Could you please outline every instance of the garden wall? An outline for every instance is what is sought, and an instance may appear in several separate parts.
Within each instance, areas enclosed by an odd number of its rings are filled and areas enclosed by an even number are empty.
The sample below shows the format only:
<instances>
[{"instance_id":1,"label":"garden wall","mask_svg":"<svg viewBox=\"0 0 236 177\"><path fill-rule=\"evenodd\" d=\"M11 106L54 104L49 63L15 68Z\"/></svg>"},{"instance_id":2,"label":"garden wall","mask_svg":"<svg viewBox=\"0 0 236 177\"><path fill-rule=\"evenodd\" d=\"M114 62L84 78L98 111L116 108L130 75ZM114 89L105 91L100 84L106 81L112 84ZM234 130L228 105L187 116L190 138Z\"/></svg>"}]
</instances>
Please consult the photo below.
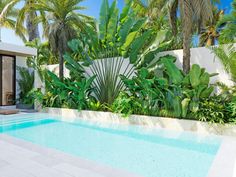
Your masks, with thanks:
<instances>
[{"instance_id":1,"label":"garden wall","mask_svg":"<svg viewBox=\"0 0 236 177\"><path fill-rule=\"evenodd\" d=\"M191 64L198 64L202 67L206 68L207 72L212 73L218 73L218 75L212 78L211 79L211 83L214 83L219 81L224 83L229 86L233 84L230 78L229 74L226 73L223 66L218 58L213 54L211 50L205 47L201 47L199 48L192 48L191 51ZM158 55L162 56L168 54L175 56L177 58L176 65L180 68L182 68L182 62L183 50L172 50L174 51L163 52ZM50 65L46 67L51 71L53 71L57 74L59 73L59 69L58 65ZM69 76L69 72L66 68L64 72L65 74L65 76ZM123 64L123 68L125 68L127 66L128 62L126 62Z\"/></svg>"},{"instance_id":2,"label":"garden wall","mask_svg":"<svg viewBox=\"0 0 236 177\"><path fill-rule=\"evenodd\" d=\"M115 126L120 124L127 125L131 124L136 125L140 125L144 126L148 128L158 128L170 130L179 132L188 131L196 132L202 134L211 134L236 137L236 126L227 124L223 125L219 124L213 124L204 122L189 120L180 119L172 118L167 118L147 116L137 115L133 115L128 118L125 118L118 114L113 113L109 112L85 111L80 111L72 109L56 108L46 108L41 111L47 113L58 116L62 116L63 120L72 122L78 119L95 122L104 126L107 123L111 124Z\"/></svg>"}]
</instances>

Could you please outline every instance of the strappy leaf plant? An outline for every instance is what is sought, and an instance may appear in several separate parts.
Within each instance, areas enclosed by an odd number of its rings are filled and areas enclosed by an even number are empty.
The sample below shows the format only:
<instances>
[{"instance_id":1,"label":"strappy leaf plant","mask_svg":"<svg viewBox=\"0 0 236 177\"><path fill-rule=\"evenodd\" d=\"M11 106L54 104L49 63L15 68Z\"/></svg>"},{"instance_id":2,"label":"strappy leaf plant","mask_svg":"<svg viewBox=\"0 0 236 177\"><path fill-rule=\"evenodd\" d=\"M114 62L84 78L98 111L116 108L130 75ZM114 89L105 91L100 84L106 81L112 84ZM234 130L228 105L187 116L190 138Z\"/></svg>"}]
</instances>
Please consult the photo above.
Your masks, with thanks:
<instances>
[{"instance_id":1,"label":"strappy leaf plant","mask_svg":"<svg viewBox=\"0 0 236 177\"><path fill-rule=\"evenodd\" d=\"M133 65L129 64L129 60L125 59L121 57L110 57L112 58L108 58L97 60L96 60L89 66L87 74L90 76L88 77L96 76L96 77L93 82L92 85L95 89L95 95L99 102L103 104L110 105L111 105L118 96L120 92L124 90L124 84L122 80L120 78L120 74L124 75L128 78L134 74L134 69Z\"/></svg>"}]
</instances>

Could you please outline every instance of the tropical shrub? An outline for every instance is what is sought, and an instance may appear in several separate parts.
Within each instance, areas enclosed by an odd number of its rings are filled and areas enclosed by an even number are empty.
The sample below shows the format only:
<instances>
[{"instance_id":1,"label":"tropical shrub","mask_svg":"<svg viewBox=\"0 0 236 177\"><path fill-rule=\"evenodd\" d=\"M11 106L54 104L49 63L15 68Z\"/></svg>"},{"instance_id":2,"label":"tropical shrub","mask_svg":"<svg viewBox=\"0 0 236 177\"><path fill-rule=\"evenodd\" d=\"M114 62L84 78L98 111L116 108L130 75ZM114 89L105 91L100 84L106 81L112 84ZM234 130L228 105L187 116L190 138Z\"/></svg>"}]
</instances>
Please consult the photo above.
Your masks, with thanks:
<instances>
[{"instance_id":1,"label":"tropical shrub","mask_svg":"<svg viewBox=\"0 0 236 177\"><path fill-rule=\"evenodd\" d=\"M103 104L111 105L117 97L118 96L120 92L124 90L124 84L120 78L120 74L121 74L128 78L133 74L134 70L133 66L129 64L124 68L122 68L124 62L128 60L121 57L115 57L117 58L112 57L107 59L95 60L89 67L91 73L88 73L89 77L96 76L96 77L92 83L92 85L94 88L94 93L98 101Z\"/></svg>"},{"instance_id":2,"label":"tropical shrub","mask_svg":"<svg viewBox=\"0 0 236 177\"><path fill-rule=\"evenodd\" d=\"M155 115L174 117L181 117L183 118L190 117L198 111L201 99L208 98L212 94L214 87L209 85L210 77L214 75L214 74L211 75L197 65L193 65L189 73L185 75L174 65L175 58L171 56L160 57L153 67L151 64L144 68L139 69L136 74L132 79L127 78L124 76L120 76L125 84L126 88L126 92L125 92L128 96L128 98L132 98L132 101L141 105L142 109L139 108L140 112L131 112L136 114ZM126 114L130 113L121 109L121 110L115 112L122 112ZM125 103L129 100L124 98L124 96L118 99L123 98ZM119 108L117 105L117 109Z\"/></svg>"},{"instance_id":3,"label":"tropical shrub","mask_svg":"<svg viewBox=\"0 0 236 177\"><path fill-rule=\"evenodd\" d=\"M80 110L82 109L86 109L90 106L89 105L88 103L90 99L93 99L91 95L92 91L91 83L92 83L95 77L95 76L88 79L83 78L81 81L76 81L72 80L69 78L65 78L63 82L53 73L49 71L47 72L46 81L46 93L44 97L43 103L45 106L52 107L58 107L71 108Z\"/></svg>"},{"instance_id":4,"label":"tropical shrub","mask_svg":"<svg viewBox=\"0 0 236 177\"><path fill-rule=\"evenodd\" d=\"M200 102L199 108L196 113L195 115L197 119L201 121L205 121L213 123L220 123L222 124L226 122L229 122L229 115L226 109L226 103L219 97L211 97L205 99Z\"/></svg>"},{"instance_id":5,"label":"tropical shrub","mask_svg":"<svg viewBox=\"0 0 236 177\"><path fill-rule=\"evenodd\" d=\"M163 107L166 105L166 94L164 93L168 92L168 83L166 79L160 78L155 77L152 73L151 75L146 68L142 68L136 73L138 74L131 79L126 78L125 76L121 76L121 77L127 88L127 94L137 102L141 105L143 111L142 114L147 115L158 115L158 113L161 109Z\"/></svg>"},{"instance_id":6,"label":"tropical shrub","mask_svg":"<svg viewBox=\"0 0 236 177\"><path fill-rule=\"evenodd\" d=\"M20 91L19 96L18 102L22 104L33 104L34 102L33 98L29 95L28 95L31 90L33 89L34 85L34 72L30 72L28 68L21 67L17 67L17 69L19 73L20 77L17 81L19 88Z\"/></svg>"},{"instance_id":7,"label":"tropical shrub","mask_svg":"<svg viewBox=\"0 0 236 177\"><path fill-rule=\"evenodd\" d=\"M135 99L135 97L131 96L124 92L121 92L110 107L110 110L113 112L121 114L125 117L127 117L132 114L143 114L141 113L145 112L140 101L140 100Z\"/></svg>"}]
</instances>

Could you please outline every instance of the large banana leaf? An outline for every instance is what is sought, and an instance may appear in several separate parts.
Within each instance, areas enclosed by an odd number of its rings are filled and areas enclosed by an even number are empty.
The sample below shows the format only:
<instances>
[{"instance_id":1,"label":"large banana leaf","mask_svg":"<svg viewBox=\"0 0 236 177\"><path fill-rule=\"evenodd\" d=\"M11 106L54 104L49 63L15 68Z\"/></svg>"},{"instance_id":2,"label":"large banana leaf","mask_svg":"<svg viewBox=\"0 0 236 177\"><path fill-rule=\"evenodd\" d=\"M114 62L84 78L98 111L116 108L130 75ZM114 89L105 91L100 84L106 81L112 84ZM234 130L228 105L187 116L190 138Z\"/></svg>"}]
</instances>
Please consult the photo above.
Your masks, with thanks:
<instances>
[{"instance_id":1,"label":"large banana leaf","mask_svg":"<svg viewBox=\"0 0 236 177\"><path fill-rule=\"evenodd\" d=\"M117 31L117 27L118 19L119 11L117 7L116 8L117 4L117 1L113 1L112 5L109 10L109 14L110 16L107 26L107 33L106 40L109 42L113 42L114 44L115 40L115 35Z\"/></svg>"},{"instance_id":2,"label":"large banana leaf","mask_svg":"<svg viewBox=\"0 0 236 177\"><path fill-rule=\"evenodd\" d=\"M100 20L99 29L99 34L100 34L99 36L100 40L104 41L107 33L107 26L109 19L109 4L108 0L103 0L102 3L102 5L100 11L100 17L99 22Z\"/></svg>"},{"instance_id":3,"label":"large banana leaf","mask_svg":"<svg viewBox=\"0 0 236 177\"><path fill-rule=\"evenodd\" d=\"M134 40L135 41L131 44L130 51L130 62L132 63L134 63L139 62L137 61L138 57L138 56L140 53L141 48L142 48L147 41L151 36L152 34L152 30L147 30L149 31L144 32L144 34Z\"/></svg>"}]
</instances>

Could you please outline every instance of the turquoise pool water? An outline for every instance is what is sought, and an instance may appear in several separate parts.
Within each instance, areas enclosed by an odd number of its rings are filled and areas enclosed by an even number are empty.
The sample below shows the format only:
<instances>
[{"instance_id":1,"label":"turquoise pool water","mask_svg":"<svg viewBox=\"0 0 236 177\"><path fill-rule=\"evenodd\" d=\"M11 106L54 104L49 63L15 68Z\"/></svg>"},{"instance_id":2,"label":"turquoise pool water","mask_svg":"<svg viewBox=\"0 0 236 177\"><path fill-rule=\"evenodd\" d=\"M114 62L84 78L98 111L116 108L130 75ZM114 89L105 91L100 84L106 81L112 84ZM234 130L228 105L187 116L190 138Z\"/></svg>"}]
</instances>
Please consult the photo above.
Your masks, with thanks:
<instances>
[{"instance_id":1,"label":"turquoise pool water","mask_svg":"<svg viewBox=\"0 0 236 177\"><path fill-rule=\"evenodd\" d=\"M206 137L202 137L189 133L180 133L154 129L147 129L136 126L125 126L97 125L92 123L81 121L77 121L72 123L61 121L60 118L54 118L46 114L29 114L25 115L21 115L8 117L0 117L0 132L12 136L29 141L33 143L62 151L74 155L101 163L120 169L123 169L145 177L206 177L209 169L220 145L221 140L219 138L210 136Z\"/></svg>"}]
</instances>

